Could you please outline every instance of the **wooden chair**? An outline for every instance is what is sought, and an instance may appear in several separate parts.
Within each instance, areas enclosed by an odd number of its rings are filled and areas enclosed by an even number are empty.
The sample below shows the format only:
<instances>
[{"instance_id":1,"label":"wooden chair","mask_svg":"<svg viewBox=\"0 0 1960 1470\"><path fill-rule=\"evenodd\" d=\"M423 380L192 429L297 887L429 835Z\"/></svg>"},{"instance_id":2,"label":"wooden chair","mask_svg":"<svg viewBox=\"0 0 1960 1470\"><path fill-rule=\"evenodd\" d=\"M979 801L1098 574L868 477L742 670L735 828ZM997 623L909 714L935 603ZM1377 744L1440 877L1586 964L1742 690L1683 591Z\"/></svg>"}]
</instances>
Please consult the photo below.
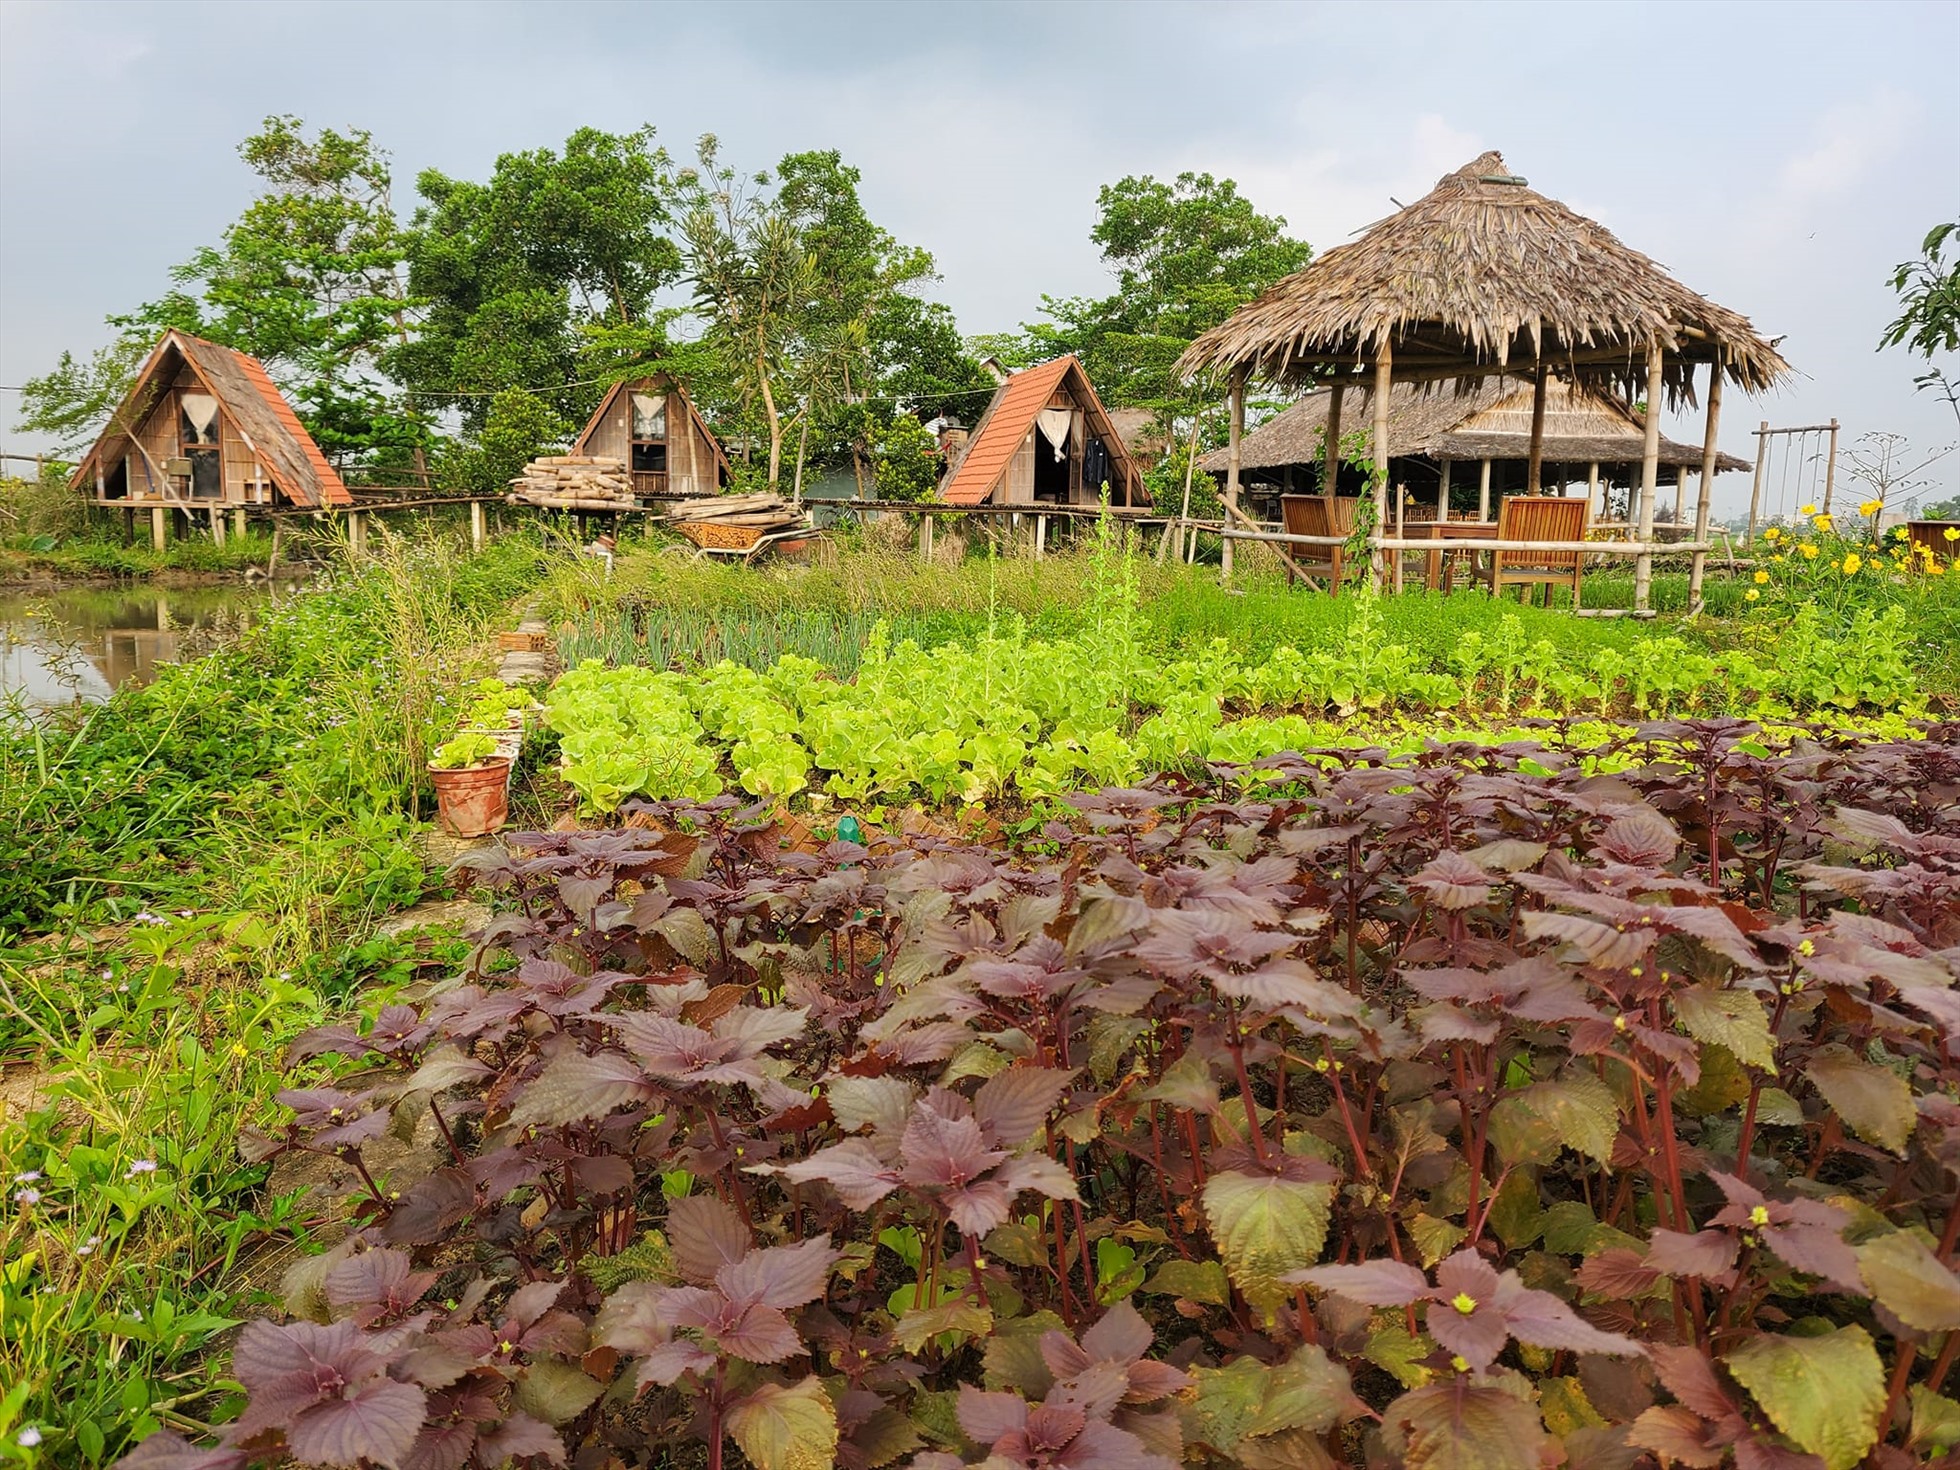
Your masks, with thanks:
<instances>
[{"instance_id":1,"label":"wooden chair","mask_svg":"<svg viewBox=\"0 0 1960 1470\"><path fill-rule=\"evenodd\" d=\"M1574 542L1584 540L1590 523L1590 503L1588 499L1551 496L1507 496L1500 504L1497 537L1501 540L1532 542ZM1489 580L1492 596L1501 596L1505 586L1517 583L1526 586L1525 601L1530 601L1530 584L1545 584L1544 604L1548 605L1553 584L1569 585L1575 610L1580 604L1584 552L1499 551L1493 552Z\"/></svg>"},{"instance_id":2,"label":"wooden chair","mask_svg":"<svg viewBox=\"0 0 1960 1470\"><path fill-rule=\"evenodd\" d=\"M1287 494L1281 497L1282 517L1286 533L1290 535L1347 537L1352 533L1356 502L1355 498ZM1288 568L1289 585L1293 579L1296 566L1300 572L1325 578L1331 595L1338 595L1346 570L1345 548L1341 546L1289 545L1286 549L1295 565Z\"/></svg>"}]
</instances>

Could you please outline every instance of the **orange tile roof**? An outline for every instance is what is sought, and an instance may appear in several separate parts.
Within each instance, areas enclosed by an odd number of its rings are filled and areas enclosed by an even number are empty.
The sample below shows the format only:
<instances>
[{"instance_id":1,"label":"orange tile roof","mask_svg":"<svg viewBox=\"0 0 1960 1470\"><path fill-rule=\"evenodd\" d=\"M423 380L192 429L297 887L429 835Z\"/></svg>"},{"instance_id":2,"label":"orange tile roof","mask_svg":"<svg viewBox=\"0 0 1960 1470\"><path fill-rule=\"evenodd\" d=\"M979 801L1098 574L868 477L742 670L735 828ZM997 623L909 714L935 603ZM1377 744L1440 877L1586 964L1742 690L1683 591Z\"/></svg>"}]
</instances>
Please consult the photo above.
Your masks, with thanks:
<instances>
[{"instance_id":1,"label":"orange tile roof","mask_svg":"<svg viewBox=\"0 0 1960 1470\"><path fill-rule=\"evenodd\" d=\"M319 504L344 506L353 504L353 498L340 478L257 359L248 355L233 351L237 364L283 428L287 431L313 471L320 493Z\"/></svg>"},{"instance_id":2,"label":"orange tile roof","mask_svg":"<svg viewBox=\"0 0 1960 1470\"><path fill-rule=\"evenodd\" d=\"M1017 450L1076 360L1069 355L1014 374L997 392L958 467L942 488L940 498L948 504L979 505L997 488Z\"/></svg>"}]
</instances>

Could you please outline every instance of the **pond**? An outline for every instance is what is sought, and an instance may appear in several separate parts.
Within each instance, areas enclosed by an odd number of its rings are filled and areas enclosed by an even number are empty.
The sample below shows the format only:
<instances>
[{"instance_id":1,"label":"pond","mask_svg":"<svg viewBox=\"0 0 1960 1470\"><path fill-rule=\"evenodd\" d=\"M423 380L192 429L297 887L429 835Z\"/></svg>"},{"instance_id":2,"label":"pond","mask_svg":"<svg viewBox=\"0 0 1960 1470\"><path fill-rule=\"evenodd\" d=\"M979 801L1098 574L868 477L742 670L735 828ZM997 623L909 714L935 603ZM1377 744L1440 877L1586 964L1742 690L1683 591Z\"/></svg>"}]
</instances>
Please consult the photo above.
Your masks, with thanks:
<instances>
[{"instance_id":1,"label":"pond","mask_svg":"<svg viewBox=\"0 0 1960 1470\"><path fill-rule=\"evenodd\" d=\"M159 665L193 654L213 639L246 627L274 597L297 590L297 582L274 585L66 587L49 590L0 588L0 705L17 696L34 706L103 701L120 685L149 683Z\"/></svg>"}]
</instances>

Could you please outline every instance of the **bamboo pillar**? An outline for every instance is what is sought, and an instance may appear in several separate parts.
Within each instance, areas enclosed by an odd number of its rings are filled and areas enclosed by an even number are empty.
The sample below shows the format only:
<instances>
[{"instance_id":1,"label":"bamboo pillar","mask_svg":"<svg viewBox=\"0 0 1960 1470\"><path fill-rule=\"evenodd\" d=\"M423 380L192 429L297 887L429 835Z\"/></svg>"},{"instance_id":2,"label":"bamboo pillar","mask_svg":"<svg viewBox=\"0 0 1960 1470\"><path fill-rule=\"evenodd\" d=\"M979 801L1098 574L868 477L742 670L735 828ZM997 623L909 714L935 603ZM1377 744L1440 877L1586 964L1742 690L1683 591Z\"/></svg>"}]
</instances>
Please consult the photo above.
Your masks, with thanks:
<instances>
[{"instance_id":1,"label":"bamboo pillar","mask_svg":"<svg viewBox=\"0 0 1960 1470\"><path fill-rule=\"evenodd\" d=\"M1399 541L1403 539L1405 531L1405 512L1407 493L1406 484L1398 484L1395 493L1395 507L1394 528L1395 538ZM1399 549L1394 556L1393 589L1399 595L1404 591L1403 578L1404 559Z\"/></svg>"},{"instance_id":2,"label":"bamboo pillar","mask_svg":"<svg viewBox=\"0 0 1960 1470\"><path fill-rule=\"evenodd\" d=\"M232 520L231 532L234 537L241 540L245 537L247 528L246 511L242 505L233 508L231 515Z\"/></svg>"},{"instance_id":3,"label":"bamboo pillar","mask_svg":"<svg viewBox=\"0 0 1960 1470\"><path fill-rule=\"evenodd\" d=\"M349 544L352 557L356 560L366 560L367 536L366 511L355 510L350 512L348 516Z\"/></svg>"},{"instance_id":4,"label":"bamboo pillar","mask_svg":"<svg viewBox=\"0 0 1960 1470\"><path fill-rule=\"evenodd\" d=\"M1768 441L1769 425L1767 420L1762 420L1756 435L1758 442L1755 459L1745 545L1753 543L1759 510L1760 494L1764 476L1764 464L1765 452Z\"/></svg>"},{"instance_id":5,"label":"bamboo pillar","mask_svg":"<svg viewBox=\"0 0 1960 1470\"><path fill-rule=\"evenodd\" d=\"M161 505L152 507L150 512L152 545L155 552L161 553L166 549L167 535L167 510Z\"/></svg>"},{"instance_id":6,"label":"bamboo pillar","mask_svg":"<svg viewBox=\"0 0 1960 1470\"><path fill-rule=\"evenodd\" d=\"M1829 424L1829 443L1822 510L1827 515L1831 513L1839 428L1839 421L1834 417Z\"/></svg>"},{"instance_id":7,"label":"bamboo pillar","mask_svg":"<svg viewBox=\"0 0 1960 1470\"><path fill-rule=\"evenodd\" d=\"M1228 468L1225 500L1227 509L1225 520L1228 525L1234 520L1239 509L1242 462L1242 442L1244 427L1244 395L1246 371L1242 366L1234 368L1230 379L1228 437ZM1222 576L1229 579L1234 567L1233 542L1228 538L1221 538Z\"/></svg>"},{"instance_id":8,"label":"bamboo pillar","mask_svg":"<svg viewBox=\"0 0 1960 1470\"><path fill-rule=\"evenodd\" d=\"M1441 459L1436 518L1439 524L1449 519L1449 507L1451 483L1452 461L1447 455Z\"/></svg>"},{"instance_id":9,"label":"bamboo pillar","mask_svg":"<svg viewBox=\"0 0 1960 1470\"><path fill-rule=\"evenodd\" d=\"M487 538L486 515L482 501L472 501L470 507L471 542L473 551L480 552L484 549Z\"/></svg>"},{"instance_id":10,"label":"bamboo pillar","mask_svg":"<svg viewBox=\"0 0 1960 1470\"><path fill-rule=\"evenodd\" d=\"M1589 510L1589 514L1596 514L1599 519L1605 519L1605 509L1601 490L1599 462L1590 462L1588 469L1587 491L1589 507L1597 508Z\"/></svg>"},{"instance_id":11,"label":"bamboo pillar","mask_svg":"<svg viewBox=\"0 0 1960 1470\"><path fill-rule=\"evenodd\" d=\"M1678 526L1681 521L1685 503L1685 494L1689 468L1685 463L1677 467L1676 495L1672 517L1672 523Z\"/></svg>"},{"instance_id":12,"label":"bamboo pillar","mask_svg":"<svg viewBox=\"0 0 1960 1470\"><path fill-rule=\"evenodd\" d=\"M1038 514L1035 518L1034 549L1034 556L1037 561L1043 560L1045 556L1045 545L1048 523L1048 516Z\"/></svg>"},{"instance_id":13,"label":"bamboo pillar","mask_svg":"<svg viewBox=\"0 0 1960 1470\"><path fill-rule=\"evenodd\" d=\"M1492 462L1486 457L1481 463L1479 495L1479 520L1485 522L1491 520L1491 496Z\"/></svg>"},{"instance_id":14,"label":"bamboo pillar","mask_svg":"<svg viewBox=\"0 0 1960 1470\"><path fill-rule=\"evenodd\" d=\"M1652 542L1658 473L1661 403L1664 386L1664 352L1658 342L1651 342L1647 350L1647 386L1641 483L1636 537L1643 547ZM1652 554L1644 548L1635 557L1635 613L1646 613L1649 609L1652 573Z\"/></svg>"},{"instance_id":15,"label":"bamboo pillar","mask_svg":"<svg viewBox=\"0 0 1960 1470\"><path fill-rule=\"evenodd\" d=\"M1373 395L1373 423L1371 440L1375 541L1379 542L1386 525L1386 504L1390 449L1388 430L1390 396L1392 385L1392 348L1385 336L1378 347ZM1377 591L1381 590L1384 561L1382 548L1377 544L1371 548L1370 567L1371 586Z\"/></svg>"},{"instance_id":16,"label":"bamboo pillar","mask_svg":"<svg viewBox=\"0 0 1960 1470\"><path fill-rule=\"evenodd\" d=\"M1694 533L1694 540L1697 546L1706 541L1712 505L1712 485L1718 462L1718 438L1723 382L1723 364L1719 354L1711 365L1706 414L1704 440ZM1697 616L1702 612L1705 553L1698 549L1692 554L1688 607L1689 616Z\"/></svg>"},{"instance_id":17,"label":"bamboo pillar","mask_svg":"<svg viewBox=\"0 0 1960 1470\"><path fill-rule=\"evenodd\" d=\"M1535 496L1541 493L1541 480L1544 424L1546 405L1546 371L1542 364L1535 369L1525 495Z\"/></svg>"},{"instance_id":18,"label":"bamboo pillar","mask_svg":"<svg viewBox=\"0 0 1960 1470\"><path fill-rule=\"evenodd\" d=\"M928 513L922 517L919 545L921 558L928 563L934 558L934 518Z\"/></svg>"},{"instance_id":19,"label":"bamboo pillar","mask_svg":"<svg viewBox=\"0 0 1960 1470\"><path fill-rule=\"evenodd\" d=\"M1325 440L1323 458L1321 492L1325 496L1337 495L1338 477L1341 459L1340 435L1344 392L1344 385L1337 381L1330 390L1329 410L1324 435Z\"/></svg>"}]
</instances>

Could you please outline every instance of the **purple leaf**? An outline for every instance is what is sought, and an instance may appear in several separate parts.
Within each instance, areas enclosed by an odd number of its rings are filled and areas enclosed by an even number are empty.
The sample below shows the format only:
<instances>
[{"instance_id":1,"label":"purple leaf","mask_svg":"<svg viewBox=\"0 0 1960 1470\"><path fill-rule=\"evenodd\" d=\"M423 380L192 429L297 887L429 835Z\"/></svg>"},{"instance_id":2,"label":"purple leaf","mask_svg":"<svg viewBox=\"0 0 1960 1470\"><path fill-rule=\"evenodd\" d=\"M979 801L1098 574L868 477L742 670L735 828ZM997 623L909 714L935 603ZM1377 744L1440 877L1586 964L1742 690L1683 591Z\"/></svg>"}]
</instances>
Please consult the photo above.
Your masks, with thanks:
<instances>
[{"instance_id":1,"label":"purple leaf","mask_svg":"<svg viewBox=\"0 0 1960 1470\"><path fill-rule=\"evenodd\" d=\"M1287 1272L1280 1279L1290 1284L1307 1284L1369 1306L1384 1307L1409 1305L1429 1293L1429 1285L1422 1272L1408 1264L1382 1259L1358 1265L1328 1265Z\"/></svg>"},{"instance_id":2,"label":"purple leaf","mask_svg":"<svg viewBox=\"0 0 1960 1470\"><path fill-rule=\"evenodd\" d=\"M1013 1193L998 1180L982 1179L965 1186L948 1188L941 1191L940 1200L953 1224L966 1236L983 1236L1005 1222L1011 1211Z\"/></svg>"},{"instance_id":3,"label":"purple leaf","mask_svg":"<svg viewBox=\"0 0 1960 1470\"><path fill-rule=\"evenodd\" d=\"M242 1470L250 1457L243 1451L226 1446L207 1449L196 1446L171 1431L157 1431L148 1436L117 1463L117 1470Z\"/></svg>"},{"instance_id":4,"label":"purple leaf","mask_svg":"<svg viewBox=\"0 0 1960 1470\"><path fill-rule=\"evenodd\" d=\"M502 1423L482 1435L478 1443L478 1457L485 1466L498 1466L508 1459L542 1456L553 1464L565 1464L567 1456L563 1439L557 1431L522 1411L512 1411Z\"/></svg>"},{"instance_id":5,"label":"purple leaf","mask_svg":"<svg viewBox=\"0 0 1960 1470\"><path fill-rule=\"evenodd\" d=\"M713 1281L722 1269L741 1260L751 1248L751 1235L745 1220L730 1206L711 1195L691 1195L673 1201L669 1209L666 1233L681 1278L700 1285Z\"/></svg>"},{"instance_id":6,"label":"purple leaf","mask_svg":"<svg viewBox=\"0 0 1960 1470\"><path fill-rule=\"evenodd\" d=\"M850 1138L822 1150L805 1160L778 1166L756 1166L758 1170L774 1172L795 1182L823 1181L830 1184L848 1208L855 1210L868 1209L889 1194L900 1182L900 1172L888 1164L862 1139Z\"/></svg>"},{"instance_id":7,"label":"purple leaf","mask_svg":"<svg viewBox=\"0 0 1960 1470\"><path fill-rule=\"evenodd\" d=\"M1494 1303L1511 1335L1524 1343L1538 1347L1623 1356L1641 1356L1645 1347L1629 1338L1600 1330L1583 1321L1567 1304L1549 1292L1524 1287L1516 1272L1506 1271L1500 1281ZM1432 1328L1440 1306L1430 1307L1430 1324Z\"/></svg>"},{"instance_id":8,"label":"purple leaf","mask_svg":"<svg viewBox=\"0 0 1960 1470\"><path fill-rule=\"evenodd\" d=\"M566 1050L549 1060L541 1073L527 1085L512 1109L508 1120L513 1128L561 1126L604 1116L620 1107L650 1099L655 1093L641 1068L621 1053Z\"/></svg>"},{"instance_id":9,"label":"purple leaf","mask_svg":"<svg viewBox=\"0 0 1960 1470\"><path fill-rule=\"evenodd\" d=\"M467 1173L456 1167L446 1167L412 1185L384 1223L382 1231L384 1238L392 1243L408 1245L432 1244L442 1239L476 1207L476 1191Z\"/></svg>"},{"instance_id":10,"label":"purple leaf","mask_svg":"<svg viewBox=\"0 0 1960 1470\"><path fill-rule=\"evenodd\" d=\"M1077 1182L1064 1166L1046 1154L1031 1153L1010 1158L995 1171L993 1179L1012 1194L1031 1189L1051 1199L1074 1200L1079 1198Z\"/></svg>"},{"instance_id":11,"label":"purple leaf","mask_svg":"<svg viewBox=\"0 0 1960 1470\"><path fill-rule=\"evenodd\" d=\"M732 1300L757 1302L780 1309L801 1306L824 1295L830 1269L842 1254L831 1248L828 1232L794 1245L770 1248L746 1254L740 1261L719 1268L714 1278L717 1285Z\"/></svg>"},{"instance_id":12,"label":"purple leaf","mask_svg":"<svg viewBox=\"0 0 1960 1470\"><path fill-rule=\"evenodd\" d=\"M404 1252L386 1248L366 1251L339 1262L326 1274L322 1289L329 1304L340 1307L377 1306L389 1314L400 1314L420 1298L436 1280L437 1272L412 1272L410 1257Z\"/></svg>"},{"instance_id":13,"label":"purple leaf","mask_svg":"<svg viewBox=\"0 0 1960 1470\"><path fill-rule=\"evenodd\" d=\"M988 1147L977 1120L970 1117L948 1117L936 1110L930 1097L914 1113L901 1140L902 1176L906 1183L922 1186L956 1187L978 1178L1007 1156L1004 1151Z\"/></svg>"},{"instance_id":14,"label":"purple leaf","mask_svg":"<svg viewBox=\"0 0 1960 1470\"><path fill-rule=\"evenodd\" d=\"M1018 1394L1003 1392L986 1392L965 1384L959 1390L957 1414L961 1428L975 1443L991 1448L1009 1434L1024 1430L1028 1423L1029 1405Z\"/></svg>"},{"instance_id":15,"label":"purple leaf","mask_svg":"<svg viewBox=\"0 0 1960 1470\"><path fill-rule=\"evenodd\" d=\"M1722 1230L1704 1230L1689 1235L1657 1227L1650 1236L1646 1261L1651 1268L1667 1276L1707 1278L1722 1275L1734 1265L1737 1249L1735 1238Z\"/></svg>"},{"instance_id":16,"label":"purple leaf","mask_svg":"<svg viewBox=\"0 0 1960 1470\"><path fill-rule=\"evenodd\" d=\"M398 1467L415 1443L424 1423L426 1398L421 1388L380 1378L361 1386L346 1397L332 1399L300 1414L286 1430L287 1443L295 1459L320 1465L353 1467L365 1460L384 1467Z\"/></svg>"},{"instance_id":17,"label":"purple leaf","mask_svg":"<svg viewBox=\"0 0 1960 1470\"><path fill-rule=\"evenodd\" d=\"M980 1086L972 1104L975 1116L990 1141L1015 1148L1040 1132L1049 1114L1063 1094L1074 1074L1072 1070L1017 1065L995 1075Z\"/></svg>"},{"instance_id":18,"label":"purple leaf","mask_svg":"<svg viewBox=\"0 0 1960 1470\"><path fill-rule=\"evenodd\" d=\"M504 1307L504 1316L520 1328L528 1328L539 1320L562 1296L566 1285L564 1281L547 1279L528 1283L518 1288L510 1297Z\"/></svg>"},{"instance_id":19,"label":"purple leaf","mask_svg":"<svg viewBox=\"0 0 1960 1470\"><path fill-rule=\"evenodd\" d=\"M1487 901L1491 887L1489 874L1468 858L1452 849L1443 851L1410 879L1411 886L1421 888L1438 906L1447 910L1463 910Z\"/></svg>"},{"instance_id":20,"label":"purple leaf","mask_svg":"<svg viewBox=\"0 0 1960 1470\"><path fill-rule=\"evenodd\" d=\"M1441 1348L1464 1359L1472 1370L1480 1372L1488 1368L1504 1348L1508 1335L1505 1315L1484 1298L1473 1298L1467 1292L1432 1299L1426 1309L1425 1324L1430 1335ZM1471 1303L1467 1311L1463 1303Z\"/></svg>"},{"instance_id":21,"label":"purple leaf","mask_svg":"<svg viewBox=\"0 0 1960 1470\"><path fill-rule=\"evenodd\" d=\"M1081 1347L1092 1359L1129 1363L1141 1358L1149 1349L1154 1339L1151 1327L1126 1299L1113 1307L1081 1336Z\"/></svg>"}]
</instances>

